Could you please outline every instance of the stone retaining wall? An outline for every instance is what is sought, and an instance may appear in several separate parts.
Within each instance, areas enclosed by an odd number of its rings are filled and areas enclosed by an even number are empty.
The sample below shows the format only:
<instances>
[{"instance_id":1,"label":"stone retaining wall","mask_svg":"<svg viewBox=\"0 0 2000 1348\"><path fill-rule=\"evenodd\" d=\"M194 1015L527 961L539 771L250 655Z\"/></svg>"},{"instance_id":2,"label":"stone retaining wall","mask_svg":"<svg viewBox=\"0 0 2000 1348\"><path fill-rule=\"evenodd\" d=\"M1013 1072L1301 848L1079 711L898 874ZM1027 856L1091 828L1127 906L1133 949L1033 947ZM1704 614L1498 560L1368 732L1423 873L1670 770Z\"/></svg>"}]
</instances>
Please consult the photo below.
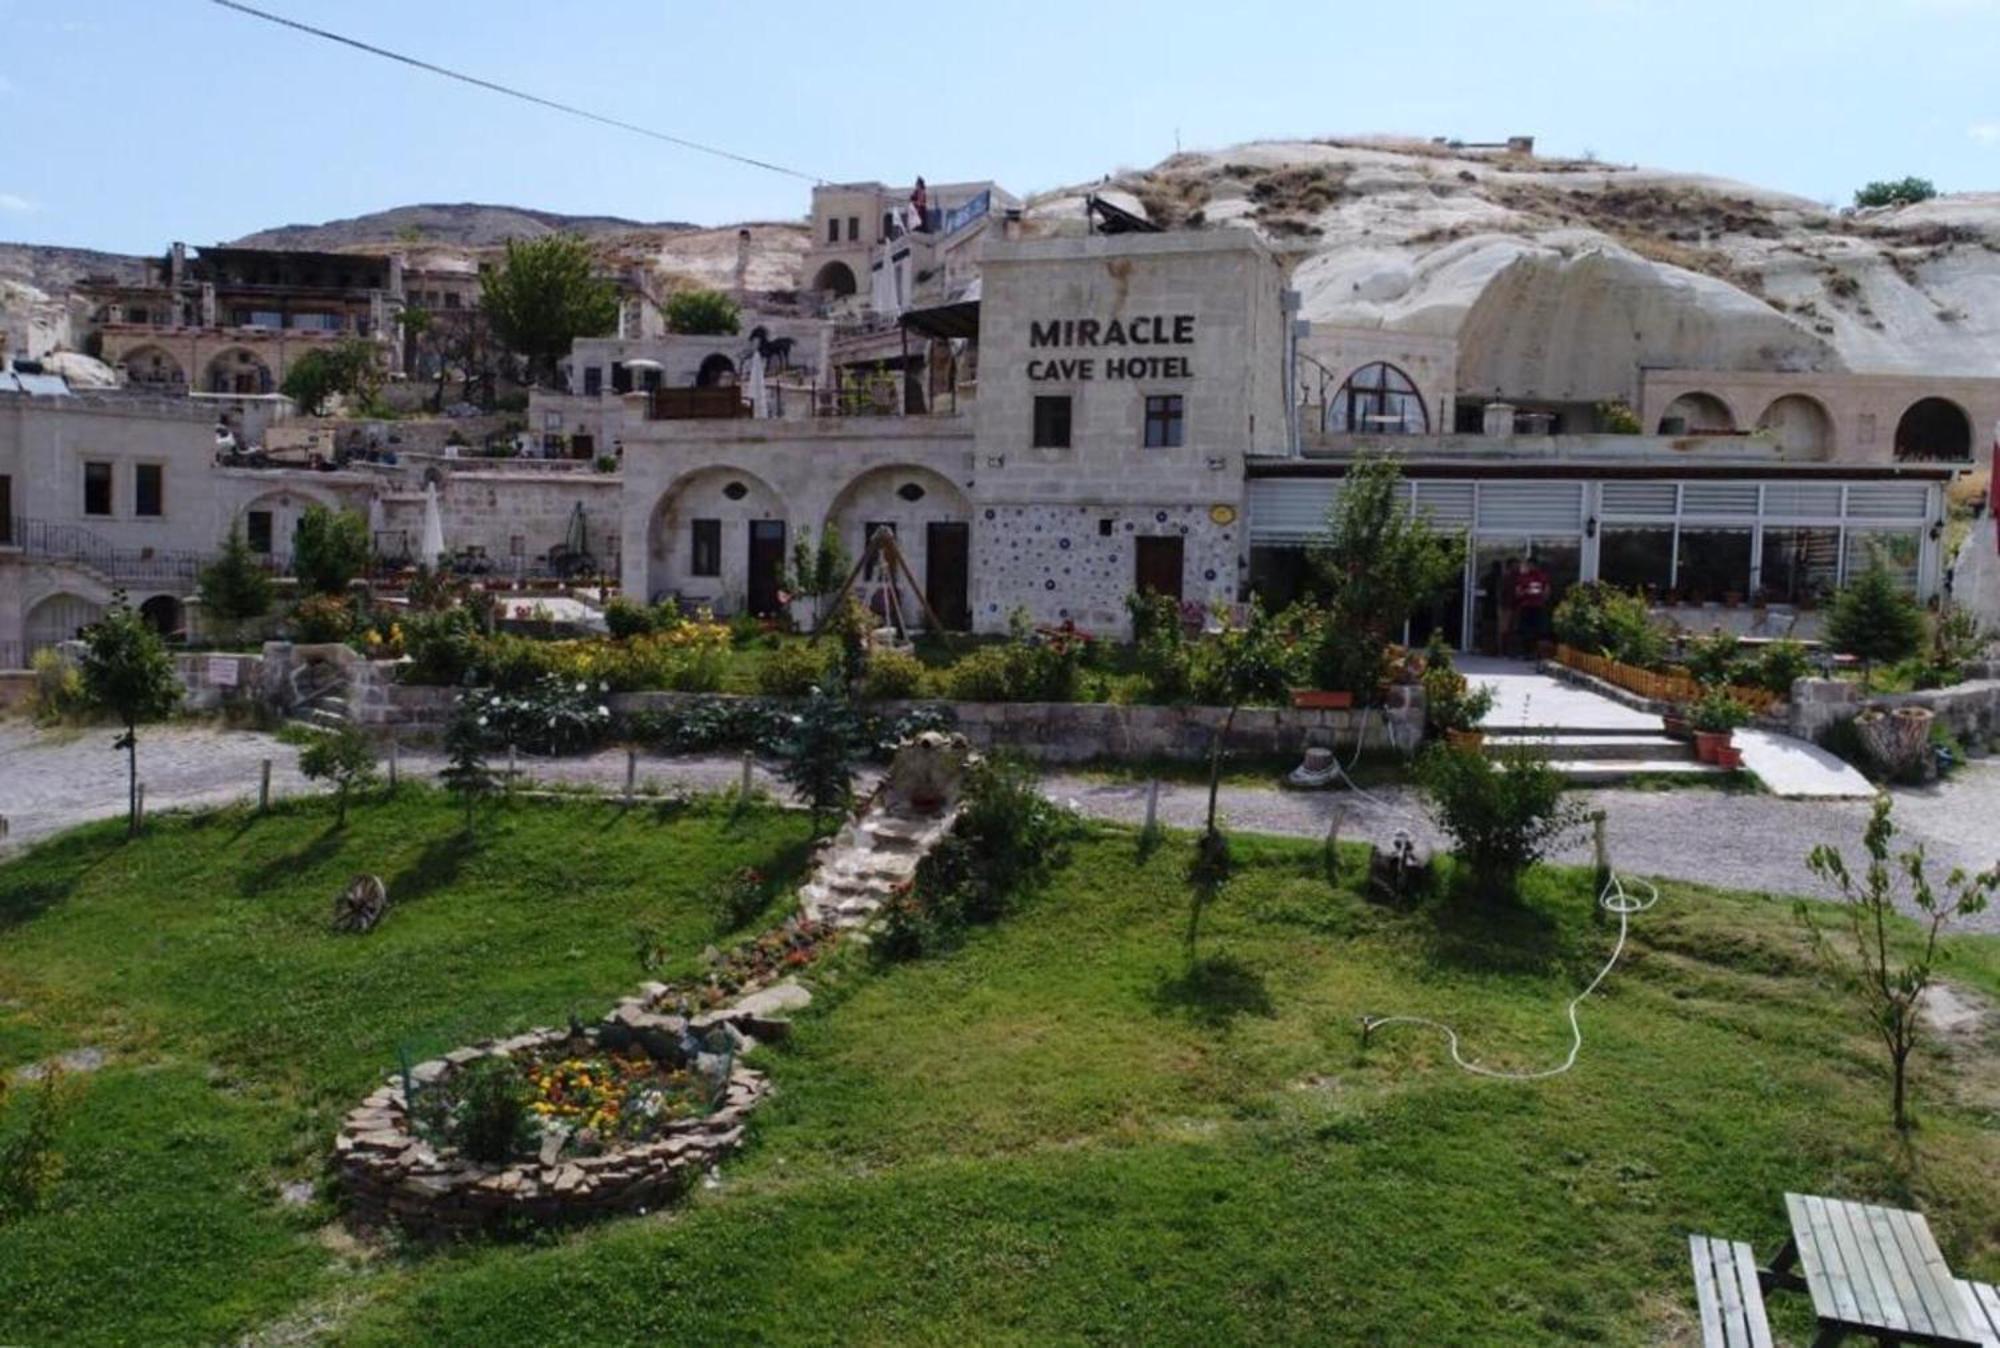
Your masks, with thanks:
<instances>
[{"instance_id":1,"label":"stone retaining wall","mask_svg":"<svg viewBox=\"0 0 2000 1348\"><path fill-rule=\"evenodd\" d=\"M1979 676L1949 688L1893 694L1864 694L1856 682L1813 678L1797 680L1792 689L1788 730L1796 737L1816 742L1832 724L1851 719L1868 706L1919 706L1929 708L1957 739L1984 745L2000 732L2000 669L1984 663L1967 671Z\"/></svg>"},{"instance_id":2,"label":"stone retaining wall","mask_svg":"<svg viewBox=\"0 0 2000 1348\"><path fill-rule=\"evenodd\" d=\"M1047 763L1156 758L1199 760L1210 752L1214 735L1228 717L1227 708L1191 706L1136 706L1088 703L1008 703L884 701L871 706L892 719L918 706L945 705L957 715L957 729L981 750L1004 748ZM1360 741L1368 749L1408 751L1422 738L1425 714L1421 688L1392 687L1390 708L1339 711L1259 707L1238 710L1226 745L1230 752L1275 755L1301 754L1311 744L1350 750ZM367 700L354 700L352 714L364 724L393 734L434 733L443 729L456 689L392 684ZM663 711L723 695L642 692L612 695L610 706L620 716Z\"/></svg>"}]
</instances>

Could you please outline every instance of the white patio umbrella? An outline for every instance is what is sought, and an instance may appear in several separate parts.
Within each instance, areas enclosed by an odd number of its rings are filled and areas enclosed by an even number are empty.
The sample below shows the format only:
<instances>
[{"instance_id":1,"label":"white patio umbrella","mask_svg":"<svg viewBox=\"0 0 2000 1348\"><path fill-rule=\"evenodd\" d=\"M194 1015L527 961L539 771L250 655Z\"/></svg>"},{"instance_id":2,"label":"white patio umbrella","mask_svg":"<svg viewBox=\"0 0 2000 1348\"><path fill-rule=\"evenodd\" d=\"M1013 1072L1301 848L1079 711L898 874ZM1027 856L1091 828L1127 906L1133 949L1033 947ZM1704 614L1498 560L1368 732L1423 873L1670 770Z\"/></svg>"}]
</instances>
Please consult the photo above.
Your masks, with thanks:
<instances>
[{"instance_id":1,"label":"white patio umbrella","mask_svg":"<svg viewBox=\"0 0 2000 1348\"><path fill-rule=\"evenodd\" d=\"M752 418L763 418L767 415L766 408L767 395L765 361L760 351L753 351L748 360L748 397L752 407Z\"/></svg>"},{"instance_id":2,"label":"white patio umbrella","mask_svg":"<svg viewBox=\"0 0 2000 1348\"><path fill-rule=\"evenodd\" d=\"M369 533L371 554L380 554L382 538L386 528L384 501L378 492L371 495L367 515L367 525Z\"/></svg>"},{"instance_id":3,"label":"white patio umbrella","mask_svg":"<svg viewBox=\"0 0 2000 1348\"><path fill-rule=\"evenodd\" d=\"M419 559L424 566L438 566L440 558L446 551L440 504L437 497L435 483L427 483L426 487Z\"/></svg>"}]
</instances>

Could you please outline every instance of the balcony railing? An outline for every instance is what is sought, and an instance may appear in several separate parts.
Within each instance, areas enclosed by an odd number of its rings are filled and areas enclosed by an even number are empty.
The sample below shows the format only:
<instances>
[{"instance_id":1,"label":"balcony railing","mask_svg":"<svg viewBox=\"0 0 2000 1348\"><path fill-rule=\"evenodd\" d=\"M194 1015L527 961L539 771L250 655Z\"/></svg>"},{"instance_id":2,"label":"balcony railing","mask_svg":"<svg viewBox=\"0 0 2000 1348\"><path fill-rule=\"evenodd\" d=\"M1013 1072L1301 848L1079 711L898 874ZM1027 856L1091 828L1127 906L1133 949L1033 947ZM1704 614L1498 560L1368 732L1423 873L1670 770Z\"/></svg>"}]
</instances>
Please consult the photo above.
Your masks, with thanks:
<instances>
[{"instance_id":1,"label":"balcony railing","mask_svg":"<svg viewBox=\"0 0 2000 1348\"><path fill-rule=\"evenodd\" d=\"M16 548L29 558L68 561L92 568L117 583L192 583L209 557L195 551L168 551L151 548L120 548L83 527L13 516L0 518L0 547Z\"/></svg>"}]
</instances>

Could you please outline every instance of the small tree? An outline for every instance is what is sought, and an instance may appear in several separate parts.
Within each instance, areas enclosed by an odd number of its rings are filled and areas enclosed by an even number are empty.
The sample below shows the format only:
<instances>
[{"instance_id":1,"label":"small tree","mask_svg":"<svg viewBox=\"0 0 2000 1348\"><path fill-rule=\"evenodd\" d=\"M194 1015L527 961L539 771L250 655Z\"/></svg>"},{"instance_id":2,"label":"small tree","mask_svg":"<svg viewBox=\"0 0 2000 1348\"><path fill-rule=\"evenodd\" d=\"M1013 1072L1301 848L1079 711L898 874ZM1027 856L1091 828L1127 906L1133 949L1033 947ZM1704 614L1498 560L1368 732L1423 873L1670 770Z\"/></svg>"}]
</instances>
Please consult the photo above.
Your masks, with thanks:
<instances>
[{"instance_id":1,"label":"small tree","mask_svg":"<svg viewBox=\"0 0 2000 1348\"><path fill-rule=\"evenodd\" d=\"M293 568L301 586L309 592L338 595L364 570L370 556L371 544L366 518L354 512L315 505L308 508L299 521L294 541Z\"/></svg>"},{"instance_id":2,"label":"small tree","mask_svg":"<svg viewBox=\"0 0 2000 1348\"><path fill-rule=\"evenodd\" d=\"M373 745L364 732L351 724L317 735L300 753L299 768L308 780L332 782L335 790L337 809L336 827L344 827L350 793L373 782L376 777L376 759Z\"/></svg>"},{"instance_id":3,"label":"small tree","mask_svg":"<svg viewBox=\"0 0 2000 1348\"><path fill-rule=\"evenodd\" d=\"M1901 1131L1910 1128L1906 1088L1907 1062L1920 1037L1922 1004L1940 954L1938 937L1946 921L1982 912L2000 881L2000 868L1969 878L1961 868L1950 871L1941 896L1928 878L1923 845L1890 858L1895 834L1889 795L1878 795L1863 841L1870 862L1858 882L1850 873L1839 850L1825 843L1814 848L1807 860L1812 873L1839 889L1851 942L1836 942L1823 927L1813 902L1800 900L1796 910L1822 960L1855 995L1892 1060L1894 1125ZM1898 962L1896 948L1903 945L1892 929L1898 910L1891 867L1908 878L1909 892L1904 908L1920 913L1921 940L1914 957Z\"/></svg>"},{"instance_id":4,"label":"small tree","mask_svg":"<svg viewBox=\"0 0 2000 1348\"><path fill-rule=\"evenodd\" d=\"M577 236L552 234L536 240L509 240L502 264L483 276L481 306L494 334L504 345L526 358L531 378L551 381L558 360L569 352L576 338L605 335L615 329L620 307L614 286L597 275L597 260L588 242Z\"/></svg>"},{"instance_id":5,"label":"small tree","mask_svg":"<svg viewBox=\"0 0 2000 1348\"><path fill-rule=\"evenodd\" d=\"M1377 457L1359 460L1345 477L1340 496L1329 512L1326 533L1310 552L1318 588L1326 595L1328 614L1312 674L1319 687L1353 692L1358 703L1373 699L1384 651L1412 613L1458 575L1464 561L1462 540L1433 530L1426 516L1413 515L1400 493L1401 473L1392 460Z\"/></svg>"},{"instance_id":6,"label":"small tree","mask_svg":"<svg viewBox=\"0 0 2000 1348\"><path fill-rule=\"evenodd\" d=\"M332 347L310 350L290 363L279 391L294 401L301 414L321 415L327 399L336 394L349 396L365 407L374 402L382 377L380 349L367 338L346 337Z\"/></svg>"},{"instance_id":7,"label":"small tree","mask_svg":"<svg viewBox=\"0 0 2000 1348\"><path fill-rule=\"evenodd\" d=\"M791 570L786 586L795 596L812 599L814 624L816 629L823 618L825 600L841 588L852 565L837 530L830 528L823 530L815 543L809 527L802 527L794 543Z\"/></svg>"},{"instance_id":8,"label":"small tree","mask_svg":"<svg viewBox=\"0 0 2000 1348\"><path fill-rule=\"evenodd\" d=\"M124 726L125 734L113 744L128 755L128 835L136 833L139 825L136 759L137 725L167 716L178 704L183 692L172 661L157 633L126 602L121 591L99 620L83 630L85 649L81 664L84 699L88 708L111 715Z\"/></svg>"},{"instance_id":9,"label":"small tree","mask_svg":"<svg viewBox=\"0 0 2000 1348\"><path fill-rule=\"evenodd\" d=\"M1934 198L1937 194L1937 189L1930 179L1911 176L1900 180L1872 181L1855 193L1855 204L1860 207L1895 206L1914 204Z\"/></svg>"},{"instance_id":10,"label":"small tree","mask_svg":"<svg viewBox=\"0 0 2000 1348\"><path fill-rule=\"evenodd\" d=\"M460 797L465 809L465 831L468 836L474 832L477 803L496 789L496 780L484 757L491 743L487 722L487 711L490 695L482 690L469 690L457 696L444 738L447 763L440 773L440 780L450 792Z\"/></svg>"},{"instance_id":11,"label":"small tree","mask_svg":"<svg viewBox=\"0 0 2000 1348\"><path fill-rule=\"evenodd\" d=\"M809 806L814 834L819 834L822 820L830 815L837 817L851 806L853 765L859 742L857 719L846 698L816 687L798 712L793 714L783 750L782 777Z\"/></svg>"},{"instance_id":12,"label":"small tree","mask_svg":"<svg viewBox=\"0 0 2000 1348\"><path fill-rule=\"evenodd\" d=\"M227 625L233 636L240 623L262 616L269 611L272 600L272 582L257 556L249 547L238 524L232 523L221 553L199 576L198 596L205 611Z\"/></svg>"},{"instance_id":13,"label":"small tree","mask_svg":"<svg viewBox=\"0 0 2000 1348\"><path fill-rule=\"evenodd\" d=\"M1915 653L1924 640L1924 617L1919 603L1896 582L1878 551L1872 553L1868 567L1834 598L1826 619L1826 638L1836 650L1858 657L1863 663L1863 688L1868 687L1875 662L1897 662Z\"/></svg>"},{"instance_id":14,"label":"small tree","mask_svg":"<svg viewBox=\"0 0 2000 1348\"><path fill-rule=\"evenodd\" d=\"M672 333L696 335L733 335L741 329L738 305L727 294L714 290L700 289L682 291L669 296L665 311L667 327Z\"/></svg>"}]
</instances>

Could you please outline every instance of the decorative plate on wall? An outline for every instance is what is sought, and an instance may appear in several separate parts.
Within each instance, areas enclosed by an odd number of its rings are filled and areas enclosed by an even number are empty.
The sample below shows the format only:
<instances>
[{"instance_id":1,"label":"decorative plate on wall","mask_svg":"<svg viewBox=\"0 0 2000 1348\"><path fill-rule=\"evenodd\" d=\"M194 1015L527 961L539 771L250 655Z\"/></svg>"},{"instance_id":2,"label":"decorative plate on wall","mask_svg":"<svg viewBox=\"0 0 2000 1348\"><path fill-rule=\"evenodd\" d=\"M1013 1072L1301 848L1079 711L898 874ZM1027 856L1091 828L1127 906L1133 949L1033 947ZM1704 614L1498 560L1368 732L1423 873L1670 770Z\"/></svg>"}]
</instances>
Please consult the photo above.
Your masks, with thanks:
<instances>
[{"instance_id":1,"label":"decorative plate on wall","mask_svg":"<svg viewBox=\"0 0 2000 1348\"><path fill-rule=\"evenodd\" d=\"M1210 507L1209 516L1214 524L1225 526L1233 523L1237 516L1237 511L1234 506L1226 504L1217 504Z\"/></svg>"}]
</instances>

